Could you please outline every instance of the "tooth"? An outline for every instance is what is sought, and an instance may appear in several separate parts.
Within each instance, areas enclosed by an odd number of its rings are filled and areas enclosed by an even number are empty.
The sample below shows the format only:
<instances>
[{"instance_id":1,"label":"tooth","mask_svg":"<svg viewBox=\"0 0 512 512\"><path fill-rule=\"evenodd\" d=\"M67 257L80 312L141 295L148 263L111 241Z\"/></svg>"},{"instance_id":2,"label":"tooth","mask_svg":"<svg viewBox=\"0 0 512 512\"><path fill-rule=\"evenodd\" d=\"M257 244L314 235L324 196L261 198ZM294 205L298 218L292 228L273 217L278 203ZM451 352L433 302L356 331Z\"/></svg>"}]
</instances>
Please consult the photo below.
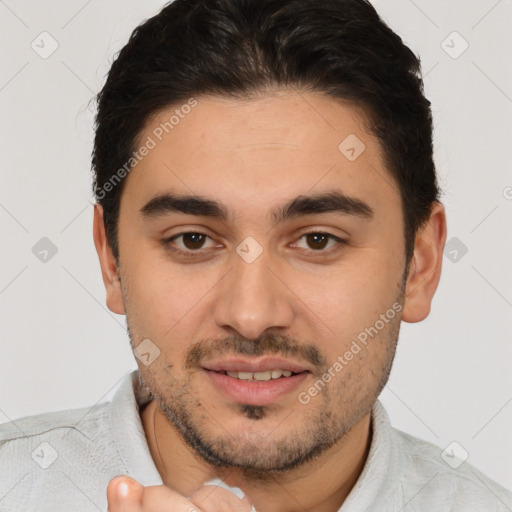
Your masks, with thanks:
<instances>
[{"instance_id":1,"label":"tooth","mask_svg":"<svg viewBox=\"0 0 512 512\"><path fill-rule=\"evenodd\" d=\"M270 380L272 375L271 372L272 371L265 371L261 372L255 372L254 375L254 379L261 381L266 381Z\"/></svg>"},{"instance_id":2,"label":"tooth","mask_svg":"<svg viewBox=\"0 0 512 512\"><path fill-rule=\"evenodd\" d=\"M282 377L290 377L292 374L292 372L288 370L275 369L277 370L258 372L248 372L226 371L226 374L231 377L236 378L243 380L250 380L267 381L272 379L276 379Z\"/></svg>"}]
</instances>

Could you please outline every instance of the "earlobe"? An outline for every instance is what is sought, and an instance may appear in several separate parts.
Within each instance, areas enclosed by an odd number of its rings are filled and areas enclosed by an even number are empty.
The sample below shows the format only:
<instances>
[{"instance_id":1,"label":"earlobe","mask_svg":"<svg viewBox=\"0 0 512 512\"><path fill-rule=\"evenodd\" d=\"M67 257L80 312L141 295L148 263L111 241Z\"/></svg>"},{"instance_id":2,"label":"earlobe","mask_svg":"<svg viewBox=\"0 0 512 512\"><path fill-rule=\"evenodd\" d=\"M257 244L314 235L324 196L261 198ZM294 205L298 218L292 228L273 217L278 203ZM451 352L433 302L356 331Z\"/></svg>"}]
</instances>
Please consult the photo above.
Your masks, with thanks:
<instances>
[{"instance_id":1,"label":"earlobe","mask_svg":"<svg viewBox=\"0 0 512 512\"><path fill-rule=\"evenodd\" d=\"M125 314L124 305L122 298L120 278L114 257L106 235L103 213L103 207L99 204L94 204L93 235L94 241L100 264L104 284L106 291L106 306L113 312L117 314Z\"/></svg>"},{"instance_id":2,"label":"earlobe","mask_svg":"<svg viewBox=\"0 0 512 512\"><path fill-rule=\"evenodd\" d=\"M432 300L440 280L443 254L447 231L445 209L441 203L435 202L429 218L416 235L414 250L406 285L405 300L402 317L404 321L413 323L424 320L430 312Z\"/></svg>"}]
</instances>

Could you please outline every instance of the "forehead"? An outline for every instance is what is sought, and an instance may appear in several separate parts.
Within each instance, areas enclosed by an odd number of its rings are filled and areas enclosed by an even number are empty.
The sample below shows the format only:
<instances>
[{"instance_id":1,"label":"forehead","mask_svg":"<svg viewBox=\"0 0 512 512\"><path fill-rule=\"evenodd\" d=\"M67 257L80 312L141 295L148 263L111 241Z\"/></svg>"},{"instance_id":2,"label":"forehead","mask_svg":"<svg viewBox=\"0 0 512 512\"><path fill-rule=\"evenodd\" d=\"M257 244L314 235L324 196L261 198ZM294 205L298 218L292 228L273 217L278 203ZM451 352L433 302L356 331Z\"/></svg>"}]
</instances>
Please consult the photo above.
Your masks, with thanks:
<instances>
[{"instance_id":1,"label":"forehead","mask_svg":"<svg viewBox=\"0 0 512 512\"><path fill-rule=\"evenodd\" d=\"M400 208L400 198L396 184L384 165L379 141L366 129L362 112L357 108L320 94L288 91L246 100L237 100L214 96L198 96L194 101L166 108L150 119L140 134L135 149L146 145L151 148L128 175L122 201L140 207L153 197L168 190L214 198L227 206L234 217L257 215L285 199L312 192L336 190L372 203L375 207ZM183 107L195 103L193 107Z\"/></svg>"}]
</instances>

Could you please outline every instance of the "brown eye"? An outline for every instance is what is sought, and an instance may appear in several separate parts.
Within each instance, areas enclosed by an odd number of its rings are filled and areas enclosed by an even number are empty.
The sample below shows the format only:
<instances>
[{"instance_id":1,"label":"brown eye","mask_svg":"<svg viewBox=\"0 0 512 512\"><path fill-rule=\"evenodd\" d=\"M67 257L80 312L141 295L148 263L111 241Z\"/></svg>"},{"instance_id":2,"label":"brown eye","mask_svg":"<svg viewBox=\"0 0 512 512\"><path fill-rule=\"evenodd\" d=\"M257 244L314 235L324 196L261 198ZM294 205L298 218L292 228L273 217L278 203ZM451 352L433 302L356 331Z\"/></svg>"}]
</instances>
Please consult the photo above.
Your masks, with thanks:
<instances>
[{"instance_id":1,"label":"brown eye","mask_svg":"<svg viewBox=\"0 0 512 512\"><path fill-rule=\"evenodd\" d=\"M164 247L165 247L171 250L175 250L180 251L184 254L194 255L192 253L200 253L205 251L199 251L202 249L212 249L215 245L214 241L206 234L198 232L184 232L162 241Z\"/></svg>"},{"instance_id":2,"label":"brown eye","mask_svg":"<svg viewBox=\"0 0 512 512\"><path fill-rule=\"evenodd\" d=\"M188 249L192 250L199 249L203 246L207 236L200 233L186 233L181 235L182 237L183 245Z\"/></svg>"},{"instance_id":3,"label":"brown eye","mask_svg":"<svg viewBox=\"0 0 512 512\"><path fill-rule=\"evenodd\" d=\"M320 233L312 233L305 235L309 247L315 250L323 249L326 247L329 240L331 236L326 234Z\"/></svg>"},{"instance_id":4,"label":"brown eye","mask_svg":"<svg viewBox=\"0 0 512 512\"><path fill-rule=\"evenodd\" d=\"M319 232L311 232L307 233L304 233L294 245L294 246L312 253L317 252L321 255L325 254L326 255L331 253L339 249L346 244L346 241L336 236L329 233Z\"/></svg>"}]
</instances>

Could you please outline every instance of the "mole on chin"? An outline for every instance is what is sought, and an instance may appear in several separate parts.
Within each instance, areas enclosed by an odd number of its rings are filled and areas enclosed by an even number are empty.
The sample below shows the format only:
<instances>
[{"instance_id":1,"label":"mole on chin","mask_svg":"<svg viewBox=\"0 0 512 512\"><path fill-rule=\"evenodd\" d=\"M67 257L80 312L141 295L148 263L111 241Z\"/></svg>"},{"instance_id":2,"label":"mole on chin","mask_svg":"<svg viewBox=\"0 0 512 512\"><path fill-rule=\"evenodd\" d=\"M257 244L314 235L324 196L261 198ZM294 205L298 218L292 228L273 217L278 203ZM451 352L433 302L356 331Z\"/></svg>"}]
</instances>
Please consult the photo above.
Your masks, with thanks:
<instances>
[{"instance_id":1,"label":"mole on chin","mask_svg":"<svg viewBox=\"0 0 512 512\"><path fill-rule=\"evenodd\" d=\"M243 404L239 406L241 412L249 419L260 420L267 415L267 408L264 406L259 406Z\"/></svg>"}]
</instances>

